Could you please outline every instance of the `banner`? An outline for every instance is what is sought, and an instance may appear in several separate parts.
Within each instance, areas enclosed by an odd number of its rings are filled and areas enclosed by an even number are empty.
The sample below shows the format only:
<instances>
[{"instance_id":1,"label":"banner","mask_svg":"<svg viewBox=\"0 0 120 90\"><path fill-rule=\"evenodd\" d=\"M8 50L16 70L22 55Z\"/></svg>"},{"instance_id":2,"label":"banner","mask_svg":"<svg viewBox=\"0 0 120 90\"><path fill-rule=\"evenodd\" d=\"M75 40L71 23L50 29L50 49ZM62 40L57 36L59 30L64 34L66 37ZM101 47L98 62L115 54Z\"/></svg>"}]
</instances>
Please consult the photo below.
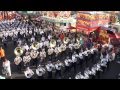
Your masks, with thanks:
<instances>
[{"instance_id":1,"label":"banner","mask_svg":"<svg viewBox=\"0 0 120 90\"><path fill-rule=\"evenodd\" d=\"M109 17L110 19L109 14L103 13L99 13L95 12L95 14L93 10L93 12L89 13L91 12L85 12L87 13L83 12L78 12L77 15L77 20L76 25L77 29L81 30L79 31L84 30L85 32L85 29L87 33L89 30L89 32L93 31L99 27L102 26L108 26L109 20L110 22Z\"/></svg>"}]
</instances>

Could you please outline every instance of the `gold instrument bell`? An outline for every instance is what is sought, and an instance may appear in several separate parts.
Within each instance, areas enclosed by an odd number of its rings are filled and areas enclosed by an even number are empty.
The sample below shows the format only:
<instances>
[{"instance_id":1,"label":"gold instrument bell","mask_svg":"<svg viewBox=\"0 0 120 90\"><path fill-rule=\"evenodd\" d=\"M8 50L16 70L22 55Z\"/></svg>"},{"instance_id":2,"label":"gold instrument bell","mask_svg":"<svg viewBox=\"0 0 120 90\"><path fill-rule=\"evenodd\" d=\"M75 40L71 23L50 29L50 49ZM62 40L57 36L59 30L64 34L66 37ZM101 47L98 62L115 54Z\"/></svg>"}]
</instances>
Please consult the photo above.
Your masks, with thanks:
<instances>
[{"instance_id":1,"label":"gold instrument bell","mask_svg":"<svg viewBox=\"0 0 120 90\"><path fill-rule=\"evenodd\" d=\"M66 44L69 42L69 38L65 37L63 41L65 45Z\"/></svg>"},{"instance_id":2,"label":"gold instrument bell","mask_svg":"<svg viewBox=\"0 0 120 90\"><path fill-rule=\"evenodd\" d=\"M53 38L50 42L50 47L55 47L56 46L56 42Z\"/></svg>"},{"instance_id":3,"label":"gold instrument bell","mask_svg":"<svg viewBox=\"0 0 120 90\"><path fill-rule=\"evenodd\" d=\"M38 50L39 48L39 43L38 42L34 42L32 45L32 49L34 50Z\"/></svg>"},{"instance_id":4,"label":"gold instrument bell","mask_svg":"<svg viewBox=\"0 0 120 90\"><path fill-rule=\"evenodd\" d=\"M14 51L14 54L17 56L21 56L22 55L24 51L23 52L23 48L19 47L16 47Z\"/></svg>"}]
</instances>

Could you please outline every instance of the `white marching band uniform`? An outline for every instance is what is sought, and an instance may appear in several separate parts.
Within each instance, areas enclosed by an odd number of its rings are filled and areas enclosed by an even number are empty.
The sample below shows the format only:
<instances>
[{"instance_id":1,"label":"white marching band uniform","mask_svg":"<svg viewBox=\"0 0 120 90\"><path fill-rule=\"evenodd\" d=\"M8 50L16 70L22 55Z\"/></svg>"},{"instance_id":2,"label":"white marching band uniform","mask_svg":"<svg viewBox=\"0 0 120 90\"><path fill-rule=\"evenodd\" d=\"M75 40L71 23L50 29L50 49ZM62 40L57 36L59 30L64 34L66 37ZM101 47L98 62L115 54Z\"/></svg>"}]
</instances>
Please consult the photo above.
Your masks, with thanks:
<instances>
[{"instance_id":1,"label":"white marching band uniform","mask_svg":"<svg viewBox=\"0 0 120 90\"><path fill-rule=\"evenodd\" d=\"M36 74L39 76L43 76L44 75L46 70L44 69L46 68L44 68L40 66L40 68L39 66L36 70Z\"/></svg>"},{"instance_id":2,"label":"white marching band uniform","mask_svg":"<svg viewBox=\"0 0 120 90\"><path fill-rule=\"evenodd\" d=\"M48 72L50 72L56 67L51 63L50 63L46 65L46 68Z\"/></svg>"},{"instance_id":3,"label":"white marching band uniform","mask_svg":"<svg viewBox=\"0 0 120 90\"><path fill-rule=\"evenodd\" d=\"M72 55L72 63L78 62L77 61L76 55Z\"/></svg>"},{"instance_id":4,"label":"white marching band uniform","mask_svg":"<svg viewBox=\"0 0 120 90\"><path fill-rule=\"evenodd\" d=\"M57 70L61 70L62 67L64 67L63 63L60 62L55 64L55 69Z\"/></svg>"},{"instance_id":5,"label":"white marching band uniform","mask_svg":"<svg viewBox=\"0 0 120 90\"><path fill-rule=\"evenodd\" d=\"M14 63L17 65L21 64L19 63L22 62L22 58L20 56L16 56L15 60L14 58Z\"/></svg>"},{"instance_id":6,"label":"white marching band uniform","mask_svg":"<svg viewBox=\"0 0 120 90\"><path fill-rule=\"evenodd\" d=\"M27 56L23 56L23 60L24 64L26 64L30 62L31 60L31 58L28 54Z\"/></svg>"},{"instance_id":7,"label":"white marching band uniform","mask_svg":"<svg viewBox=\"0 0 120 90\"><path fill-rule=\"evenodd\" d=\"M35 41L35 37L32 37L31 40L31 42L34 42Z\"/></svg>"},{"instance_id":8,"label":"white marching band uniform","mask_svg":"<svg viewBox=\"0 0 120 90\"><path fill-rule=\"evenodd\" d=\"M65 66L70 66L70 63L73 61L71 59L67 59L63 62L65 62Z\"/></svg>"},{"instance_id":9,"label":"white marching band uniform","mask_svg":"<svg viewBox=\"0 0 120 90\"><path fill-rule=\"evenodd\" d=\"M33 70L29 68L28 67L26 71L24 71L24 73L26 78L31 78L34 74Z\"/></svg>"},{"instance_id":10,"label":"white marching band uniform","mask_svg":"<svg viewBox=\"0 0 120 90\"><path fill-rule=\"evenodd\" d=\"M82 59L83 59L83 57L82 53L79 53L79 58Z\"/></svg>"},{"instance_id":11,"label":"white marching band uniform","mask_svg":"<svg viewBox=\"0 0 120 90\"><path fill-rule=\"evenodd\" d=\"M49 55L53 54L54 50L53 48L49 48L48 51L48 55Z\"/></svg>"},{"instance_id":12,"label":"white marching band uniform","mask_svg":"<svg viewBox=\"0 0 120 90\"><path fill-rule=\"evenodd\" d=\"M30 49L28 45L24 45L26 46L23 46L24 50L28 51Z\"/></svg>"},{"instance_id":13,"label":"white marching band uniform","mask_svg":"<svg viewBox=\"0 0 120 90\"><path fill-rule=\"evenodd\" d=\"M40 57L42 58L46 58L46 54L45 50L42 50L40 53Z\"/></svg>"},{"instance_id":14,"label":"white marching band uniform","mask_svg":"<svg viewBox=\"0 0 120 90\"><path fill-rule=\"evenodd\" d=\"M33 59L37 58L37 57L39 53L38 51L32 50L30 53L31 58Z\"/></svg>"}]
</instances>

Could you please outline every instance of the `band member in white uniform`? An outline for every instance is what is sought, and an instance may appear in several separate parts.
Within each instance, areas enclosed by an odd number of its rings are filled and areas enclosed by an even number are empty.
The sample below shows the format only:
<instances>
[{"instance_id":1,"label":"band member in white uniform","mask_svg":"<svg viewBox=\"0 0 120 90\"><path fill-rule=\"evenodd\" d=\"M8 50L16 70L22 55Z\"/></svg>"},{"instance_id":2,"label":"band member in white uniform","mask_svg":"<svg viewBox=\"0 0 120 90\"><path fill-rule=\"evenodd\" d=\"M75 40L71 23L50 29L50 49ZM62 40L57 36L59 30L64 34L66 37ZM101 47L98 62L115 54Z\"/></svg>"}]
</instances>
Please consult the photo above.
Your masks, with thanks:
<instances>
[{"instance_id":1,"label":"band member in white uniform","mask_svg":"<svg viewBox=\"0 0 120 90\"><path fill-rule=\"evenodd\" d=\"M106 66L107 68L108 58L107 54L106 52L103 56L102 52L100 58L101 59L101 63L103 63L102 68L103 72L105 72Z\"/></svg>"},{"instance_id":2,"label":"band member in white uniform","mask_svg":"<svg viewBox=\"0 0 120 90\"><path fill-rule=\"evenodd\" d=\"M42 41L43 43L45 41L45 37L43 35L41 39Z\"/></svg>"},{"instance_id":3,"label":"band member in white uniform","mask_svg":"<svg viewBox=\"0 0 120 90\"><path fill-rule=\"evenodd\" d=\"M35 41L35 37L33 36L32 35L30 42L31 40L31 43Z\"/></svg>"},{"instance_id":4,"label":"band member in white uniform","mask_svg":"<svg viewBox=\"0 0 120 90\"><path fill-rule=\"evenodd\" d=\"M44 79L44 77L43 74L44 76L46 69L45 71L45 67L44 69L40 64L36 70L36 74L37 74L39 79Z\"/></svg>"},{"instance_id":5,"label":"band member in white uniform","mask_svg":"<svg viewBox=\"0 0 120 90\"><path fill-rule=\"evenodd\" d=\"M84 58L81 52L82 52L82 50L79 54L78 59L79 57L79 64L82 68Z\"/></svg>"},{"instance_id":6,"label":"band member in white uniform","mask_svg":"<svg viewBox=\"0 0 120 90\"><path fill-rule=\"evenodd\" d=\"M50 58L47 58L51 61L52 61L52 57L54 50L51 46L48 50L48 57Z\"/></svg>"},{"instance_id":7,"label":"band member in white uniform","mask_svg":"<svg viewBox=\"0 0 120 90\"><path fill-rule=\"evenodd\" d=\"M39 56L42 61L43 59L42 63L45 63L46 54L45 49L42 49L41 53L40 51L40 56Z\"/></svg>"},{"instance_id":8,"label":"band member in white uniform","mask_svg":"<svg viewBox=\"0 0 120 90\"><path fill-rule=\"evenodd\" d=\"M26 42L25 45L23 47L26 52L29 50L29 47Z\"/></svg>"},{"instance_id":9,"label":"band member in white uniform","mask_svg":"<svg viewBox=\"0 0 120 90\"><path fill-rule=\"evenodd\" d=\"M58 60L56 64L55 65L56 73L55 71L55 76L56 78L58 74L60 78L62 78L61 71L62 67L64 67L63 63L62 63Z\"/></svg>"},{"instance_id":10,"label":"band member in white uniform","mask_svg":"<svg viewBox=\"0 0 120 90\"><path fill-rule=\"evenodd\" d=\"M65 73L69 74L70 72L70 68L72 60L68 57L67 56L67 60L66 58L64 62L65 64L65 68L64 73Z\"/></svg>"},{"instance_id":11,"label":"band member in white uniform","mask_svg":"<svg viewBox=\"0 0 120 90\"><path fill-rule=\"evenodd\" d=\"M3 61L3 74L4 74L9 77L11 78L11 68L10 63L11 65L10 61L5 58Z\"/></svg>"},{"instance_id":12,"label":"band member in white uniform","mask_svg":"<svg viewBox=\"0 0 120 90\"><path fill-rule=\"evenodd\" d=\"M25 67L29 67L30 65L31 58L28 52L27 53L26 51L25 56L23 56L23 62Z\"/></svg>"},{"instance_id":13,"label":"band member in white uniform","mask_svg":"<svg viewBox=\"0 0 120 90\"><path fill-rule=\"evenodd\" d=\"M46 64L46 68L48 73L48 79L52 79L52 70L55 68L51 61L49 61L47 65Z\"/></svg>"},{"instance_id":14,"label":"band member in white uniform","mask_svg":"<svg viewBox=\"0 0 120 90\"><path fill-rule=\"evenodd\" d=\"M25 77L28 79L32 79L32 78L34 74L33 70L28 67L27 67L25 72L24 70Z\"/></svg>"},{"instance_id":15,"label":"band member in white uniform","mask_svg":"<svg viewBox=\"0 0 120 90\"><path fill-rule=\"evenodd\" d=\"M39 52L35 50L31 50L30 55L32 59L31 63L34 67L34 64L37 68L38 62L37 57L39 53Z\"/></svg>"},{"instance_id":16,"label":"band member in white uniform","mask_svg":"<svg viewBox=\"0 0 120 90\"><path fill-rule=\"evenodd\" d=\"M76 74L76 71L77 59L75 55L76 55L75 52L72 56L72 66L74 69L74 74Z\"/></svg>"},{"instance_id":17,"label":"band member in white uniform","mask_svg":"<svg viewBox=\"0 0 120 90\"><path fill-rule=\"evenodd\" d=\"M15 65L17 66L18 71L21 71L22 67L22 58L20 56L16 56L16 58L14 60Z\"/></svg>"}]
</instances>

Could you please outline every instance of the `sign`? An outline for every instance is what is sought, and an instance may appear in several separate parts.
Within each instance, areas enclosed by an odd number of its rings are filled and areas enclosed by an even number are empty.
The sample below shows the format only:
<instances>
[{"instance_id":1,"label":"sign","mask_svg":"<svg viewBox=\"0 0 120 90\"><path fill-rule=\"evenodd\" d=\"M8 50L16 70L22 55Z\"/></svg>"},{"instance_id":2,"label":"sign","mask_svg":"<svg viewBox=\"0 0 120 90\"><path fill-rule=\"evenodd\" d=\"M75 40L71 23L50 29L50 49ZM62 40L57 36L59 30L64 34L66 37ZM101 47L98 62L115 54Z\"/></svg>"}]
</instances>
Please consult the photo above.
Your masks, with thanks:
<instances>
[{"instance_id":1,"label":"sign","mask_svg":"<svg viewBox=\"0 0 120 90\"><path fill-rule=\"evenodd\" d=\"M77 29L81 30L81 29L85 28L83 29L86 30L88 32L89 30L89 32L93 31L99 27L102 26L108 26L109 20L109 14L99 13L93 11L92 13L91 13L87 11L86 13L84 12L78 12L77 15L77 20L76 25Z\"/></svg>"}]
</instances>

